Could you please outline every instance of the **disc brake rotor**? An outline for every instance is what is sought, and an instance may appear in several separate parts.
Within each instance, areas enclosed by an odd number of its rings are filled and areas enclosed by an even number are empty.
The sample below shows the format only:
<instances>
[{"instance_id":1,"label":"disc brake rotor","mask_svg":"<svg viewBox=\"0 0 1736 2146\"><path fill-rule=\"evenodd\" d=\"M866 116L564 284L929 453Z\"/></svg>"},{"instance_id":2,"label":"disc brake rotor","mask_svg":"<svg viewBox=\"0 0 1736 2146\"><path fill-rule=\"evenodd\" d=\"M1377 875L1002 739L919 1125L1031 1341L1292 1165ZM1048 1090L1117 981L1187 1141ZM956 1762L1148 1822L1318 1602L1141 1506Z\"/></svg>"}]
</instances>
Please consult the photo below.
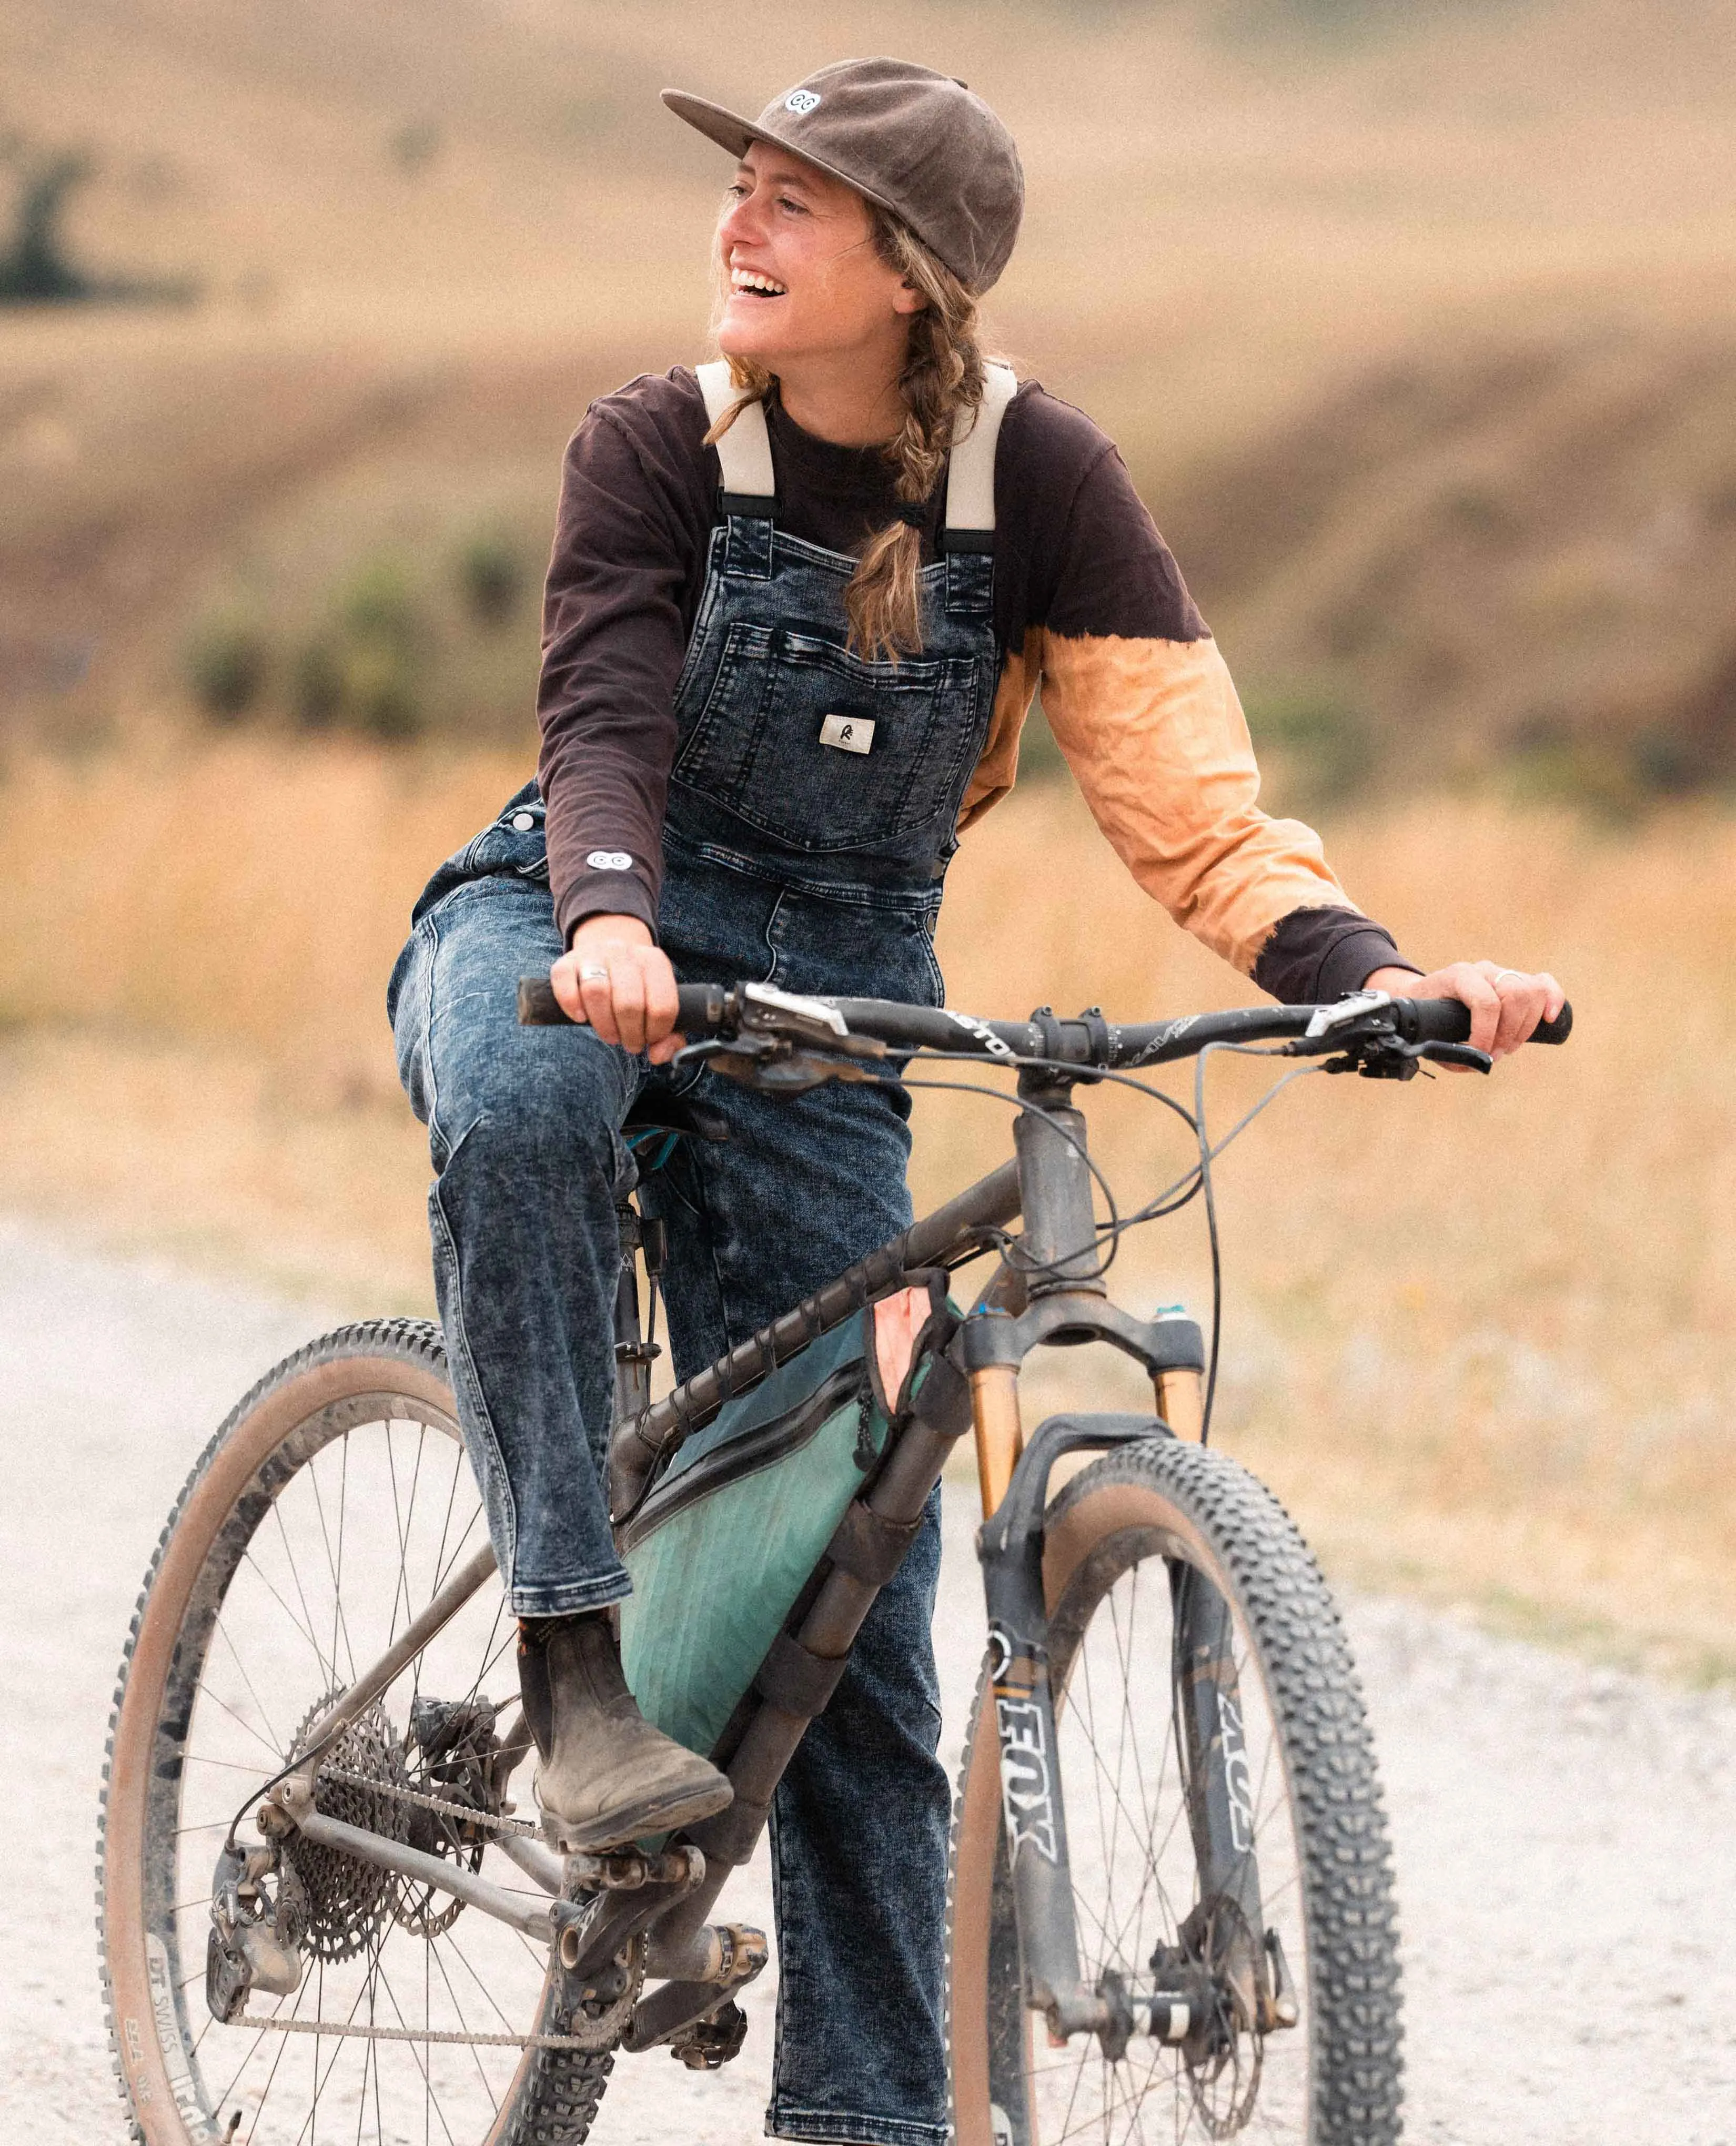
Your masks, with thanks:
<instances>
[{"instance_id":1,"label":"disc brake rotor","mask_svg":"<svg viewBox=\"0 0 1736 2146\"><path fill-rule=\"evenodd\" d=\"M1247 1919L1231 1900L1220 1898L1206 1914L1199 1942L1199 1958L1210 1973L1220 1994L1212 2016L1198 2038L1191 2037L1184 2049L1184 2060L1195 2108L1210 2138L1225 2140L1240 2133L1251 2119L1258 2096L1263 2064L1264 2039L1245 2014L1223 1969L1233 1954L1251 1944Z\"/></svg>"}]
</instances>

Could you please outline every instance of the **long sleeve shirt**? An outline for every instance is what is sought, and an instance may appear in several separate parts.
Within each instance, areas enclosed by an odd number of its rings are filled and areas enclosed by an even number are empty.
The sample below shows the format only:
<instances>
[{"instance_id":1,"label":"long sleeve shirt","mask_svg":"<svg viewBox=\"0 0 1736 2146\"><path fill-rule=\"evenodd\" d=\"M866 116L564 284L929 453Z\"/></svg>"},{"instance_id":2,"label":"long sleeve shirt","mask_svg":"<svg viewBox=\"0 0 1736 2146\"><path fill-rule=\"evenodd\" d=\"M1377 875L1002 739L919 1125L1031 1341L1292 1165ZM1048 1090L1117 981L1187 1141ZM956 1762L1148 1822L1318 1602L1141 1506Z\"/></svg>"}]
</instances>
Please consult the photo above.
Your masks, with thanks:
<instances>
[{"instance_id":1,"label":"long sleeve shirt","mask_svg":"<svg viewBox=\"0 0 1736 2146\"><path fill-rule=\"evenodd\" d=\"M1036 696L1098 824L1140 884L1183 926L1275 996L1292 1003L1335 998L1399 957L1389 934L1356 909L1334 875L1312 829L1263 812L1249 730L1225 664L1112 442L1080 412L1026 381L1005 413L995 470L995 628L999 681L985 742L960 810L961 830L981 818L1014 785L1021 730ZM677 740L673 695L703 590L710 535L718 518L721 472L696 379L682 368L638 379L592 405L568 447L544 612L540 761L553 898L564 937L591 913L633 914L656 931L665 801ZM768 408L781 528L838 552L856 552L896 512L894 469L878 449L836 447L796 427L772 394ZM945 486L930 500L923 556L937 556Z\"/></svg>"}]
</instances>

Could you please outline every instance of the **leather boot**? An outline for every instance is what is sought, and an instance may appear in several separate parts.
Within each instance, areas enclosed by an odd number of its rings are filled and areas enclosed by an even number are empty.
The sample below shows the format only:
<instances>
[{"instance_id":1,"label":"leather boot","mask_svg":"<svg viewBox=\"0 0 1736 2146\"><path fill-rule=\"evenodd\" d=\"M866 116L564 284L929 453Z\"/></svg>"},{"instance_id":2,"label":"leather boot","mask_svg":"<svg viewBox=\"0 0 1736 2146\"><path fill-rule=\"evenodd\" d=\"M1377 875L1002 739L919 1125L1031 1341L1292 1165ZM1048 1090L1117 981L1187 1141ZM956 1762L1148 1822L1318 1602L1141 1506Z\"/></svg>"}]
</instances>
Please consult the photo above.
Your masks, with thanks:
<instances>
[{"instance_id":1,"label":"leather boot","mask_svg":"<svg viewBox=\"0 0 1736 2146\"><path fill-rule=\"evenodd\" d=\"M519 1663L526 1715L542 1758L536 1787L546 1829L558 1846L591 1851L692 1824L726 1807L734 1792L725 1774L646 1722L626 1685L611 1620L605 1612L540 1621L520 1638Z\"/></svg>"}]
</instances>

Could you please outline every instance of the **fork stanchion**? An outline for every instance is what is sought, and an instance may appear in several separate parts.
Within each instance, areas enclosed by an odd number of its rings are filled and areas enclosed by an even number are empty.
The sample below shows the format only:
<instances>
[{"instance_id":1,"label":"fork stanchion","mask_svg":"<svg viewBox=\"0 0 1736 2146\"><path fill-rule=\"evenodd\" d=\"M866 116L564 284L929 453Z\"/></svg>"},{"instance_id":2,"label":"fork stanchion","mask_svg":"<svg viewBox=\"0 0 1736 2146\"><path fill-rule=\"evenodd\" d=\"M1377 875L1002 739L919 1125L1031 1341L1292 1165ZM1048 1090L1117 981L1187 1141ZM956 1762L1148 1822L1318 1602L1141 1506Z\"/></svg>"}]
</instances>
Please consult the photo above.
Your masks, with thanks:
<instances>
[{"instance_id":1,"label":"fork stanchion","mask_svg":"<svg viewBox=\"0 0 1736 2146\"><path fill-rule=\"evenodd\" d=\"M1154 1385L1157 1413L1179 1440L1201 1443L1204 1420L1202 1374L1186 1367L1161 1370L1155 1376Z\"/></svg>"},{"instance_id":2,"label":"fork stanchion","mask_svg":"<svg viewBox=\"0 0 1736 2146\"><path fill-rule=\"evenodd\" d=\"M970 1373L974 1431L982 1509L985 1519L992 1515L1003 1500L1025 1445L1018 1394L1018 1366L1013 1364L991 1364Z\"/></svg>"}]
</instances>

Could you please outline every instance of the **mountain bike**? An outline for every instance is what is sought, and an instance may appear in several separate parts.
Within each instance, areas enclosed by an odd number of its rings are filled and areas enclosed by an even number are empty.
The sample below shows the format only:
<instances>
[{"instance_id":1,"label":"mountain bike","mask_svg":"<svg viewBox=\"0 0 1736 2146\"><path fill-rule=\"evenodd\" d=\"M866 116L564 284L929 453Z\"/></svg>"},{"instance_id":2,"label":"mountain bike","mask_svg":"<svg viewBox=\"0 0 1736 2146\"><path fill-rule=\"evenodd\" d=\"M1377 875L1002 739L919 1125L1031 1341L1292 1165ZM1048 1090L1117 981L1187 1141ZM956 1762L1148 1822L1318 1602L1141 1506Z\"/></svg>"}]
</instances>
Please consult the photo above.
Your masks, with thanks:
<instances>
[{"instance_id":1,"label":"mountain bike","mask_svg":"<svg viewBox=\"0 0 1736 2146\"><path fill-rule=\"evenodd\" d=\"M909 1368L875 1403L878 1438L788 1610L710 1744L736 1801L686 1833L599 1854L558 1854L515 1799L532 1745L512 1674L513 1631L459 1435L439 1329L411 1319L354 1325L307 1345L261 1380L209 1442L165 1527L132 1624L112 1716L98 1852L102 1964L118 2075L135 2137L149 2143L422 2139L574 2146L588 2135L616 2056L661 2048L701 2070L734 2057L747 2026L738 1998L768 1957L764 1934L713 1917L729 1873L749 1859L781 1772L830 1691L955 1447L971 1440L981 1492L987 1643L958 1787L947 1910L948 2039L960 2146L1258 2137L1378 2146L1400 2135L1400 1997L1390 1857L1374 1751L1346 1638L1318 1567L1279 1503L1210 1440L1218 1333L1172 1310L1143 1319L1110 1300L1106 1270L1125 1230L1204 1195L1216 1247L1211 1161L1203 1092L1210 1055L1259 1050L1312 1069L1404 1080L1430 1061L1480 1065L1461 1006L1362 994L1331 1006L1245 1010L1121 1027L1097 1013L1010 1023L881 1001L806 999L749 984L681 988L686 1056L791 1102L823 1080L913 1079L912 1064L994 1066L1016 1077L1012 1158L710 1367L653 1403L638 1272L659 1266L656 1226L624 1203L611 1497L623 1543L705 1470L682 1465L719 1424L847 1330L902 1305ZM1138 1210L1119 1212L1091 1157L1077 1090L1107 1080L1143 1088L1188 1121L1198 1147L1188 1174ZM1092 1344L1121 1350L1152 1380L1152 1414L1064 1412L1025 1431L1018 1381L1033 1350ZM628 1121L648 1166L676 1140L715 1135L701 1101ZM951 1270L998 1253L994 1276L961 1312L946 1288ZM1188 1058L1195 1065L1193 1110L1140 1075ZM545 979L520 986L522 1020L563 1021ZM689 1545L705 1551L706 1507L688 1505ZM656 1588L641 1585L636 1614L656 1621ZM842 1405L870 1417L860 1381Z\"/></svg>"}]
</instances>

